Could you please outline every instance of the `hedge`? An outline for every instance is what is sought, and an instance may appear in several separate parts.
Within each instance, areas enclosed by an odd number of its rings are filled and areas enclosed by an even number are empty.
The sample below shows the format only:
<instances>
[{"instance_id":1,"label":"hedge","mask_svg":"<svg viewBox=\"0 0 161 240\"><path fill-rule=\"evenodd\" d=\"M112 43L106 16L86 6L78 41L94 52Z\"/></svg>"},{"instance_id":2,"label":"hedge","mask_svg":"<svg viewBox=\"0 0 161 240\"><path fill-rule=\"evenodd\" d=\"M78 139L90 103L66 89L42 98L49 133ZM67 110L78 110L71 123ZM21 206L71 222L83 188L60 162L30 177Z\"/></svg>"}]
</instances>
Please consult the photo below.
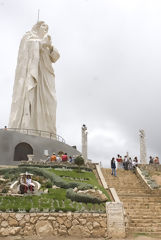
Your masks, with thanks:
<instances>
[{"instance_id":1,"label":"hedge","mask_svg":"<svg viewBox=\"0 0 161 240\"><path fill-rule=\"evenodd\" d=\"M72 200L73 201L79 202L90 203L102 203L101 199L99 199L96 197L94 197L88 194L78 193L74 192L73 189L69 188L71 189L68 189L66 193L66 197Z\"/></svg>"},{"instance_id":2,"label":"hedge","mask_svg":"<svg viewBox=\"0 0 161 240\"><path fill-rule=\"evenodd\" d=\"M46 168L59 168L74 169L78 169L78 166L70 165L71 166L67 165L63 164L65 165L60 164L59 166L59 164L51 163L51 164L49 163L45 164L47 163L38 164L40 163L36 163L32 162L34 163L22 163L19 165L17 166L21 168L22 167L31 167ZM80 167L81 170L83 170L87 171L92 172L92 169L85 166Z\"/></svg>"}]
</instances>

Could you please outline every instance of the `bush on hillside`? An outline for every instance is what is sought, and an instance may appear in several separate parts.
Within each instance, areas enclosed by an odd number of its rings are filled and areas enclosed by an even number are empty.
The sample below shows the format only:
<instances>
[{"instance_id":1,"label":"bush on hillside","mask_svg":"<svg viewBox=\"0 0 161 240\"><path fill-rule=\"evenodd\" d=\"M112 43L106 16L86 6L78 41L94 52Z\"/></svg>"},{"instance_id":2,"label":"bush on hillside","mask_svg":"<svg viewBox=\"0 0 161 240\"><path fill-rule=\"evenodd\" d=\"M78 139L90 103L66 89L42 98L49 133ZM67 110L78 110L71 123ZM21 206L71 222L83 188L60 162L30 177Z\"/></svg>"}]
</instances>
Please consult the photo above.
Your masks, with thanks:
<instances>
[{"instance_id":1,"label":"bush on hillside","mask_svg":"<svg viewBox=\"0 0 161 240\"><path fill-rule=\"evenodd\" d=\"M77 157L76 157L74 161L77 166L78 164L79 170L80 172L80 166L83 165L84 165L84 161L83 157L79 156Z\"/></svg>"},{"instance_id":2,"label":"bush on hillside","mask_svg":"<svg viewBox=\"0 0 161 240\"><path fill-rule=\"evenodd\" d=\"M57 169L55 168L60 168L64 169L62 168L71 169L78 169L78 167L73 165L69 165L71 166L63 164L62 166L62 164L58 164L54 163L53 165L53 162L50 166L50 164L45 165L45 164L32 163L34 164L22 163L24 164L20 164L18 167L22 168L23 167L30 167L45 168L52 168ZM80 167L81 170L84 170L88 172L92 172L92 169L88 167L84 166Z\"/></svg>"},{"instance_id":3,"label":"bush on hillside","mask_svg":"<svg viewBox=\"0 0 161 240\"><path fill-rule=\"evenodd\" d=\"M52 188L52 184L51 181L49 181L45 183L45 187L48 188Z\"/></svg>"},{"instance_id":4,"label":"bush on hillside","mask_svg":"<svg viewBox=\"0 0 161 240\"><path fill-rule=\"evenodd\" d=\"M90 203L100 203L103 202L99 199L88 194L83 194L82 192L82 194L74 192L73 189L68 189L66 193L66 197L72 200L73 201L79 202Z\"/></svg>"}]
</instances>

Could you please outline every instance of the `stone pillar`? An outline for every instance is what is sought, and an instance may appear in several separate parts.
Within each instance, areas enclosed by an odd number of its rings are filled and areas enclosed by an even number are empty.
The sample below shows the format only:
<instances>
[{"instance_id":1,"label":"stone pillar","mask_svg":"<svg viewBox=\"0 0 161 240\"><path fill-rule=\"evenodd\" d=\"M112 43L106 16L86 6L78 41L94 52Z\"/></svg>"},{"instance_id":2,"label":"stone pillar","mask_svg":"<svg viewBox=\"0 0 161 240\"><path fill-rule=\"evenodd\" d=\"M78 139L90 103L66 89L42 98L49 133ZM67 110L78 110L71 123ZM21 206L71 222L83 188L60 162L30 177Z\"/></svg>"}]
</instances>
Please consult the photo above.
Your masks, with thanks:
<instances>
[{"instance_id":1,"label":"stone pillar","mask_svg":"<svg viewBox=\"0 0 161 240\"><path fill-rule=\"evenodd\" d=\"M87 128L85 124L83 124L82 127L82 155L84 159L85 163L86 164L88 160L87 151L87 134L88 136Z\"/></svg>"},{"instance_id":2,"label":"stone pillar","mask_svg":"<svg viewBox=\"0 0 161 240\"><path fill-rule=\"evenodd\" d=\"M143 164L147 164L146 148L145 139L145 133L143 129L141 129L140 131L139 129L140 135L140 163Z\"/></svg>"}]
</instances>

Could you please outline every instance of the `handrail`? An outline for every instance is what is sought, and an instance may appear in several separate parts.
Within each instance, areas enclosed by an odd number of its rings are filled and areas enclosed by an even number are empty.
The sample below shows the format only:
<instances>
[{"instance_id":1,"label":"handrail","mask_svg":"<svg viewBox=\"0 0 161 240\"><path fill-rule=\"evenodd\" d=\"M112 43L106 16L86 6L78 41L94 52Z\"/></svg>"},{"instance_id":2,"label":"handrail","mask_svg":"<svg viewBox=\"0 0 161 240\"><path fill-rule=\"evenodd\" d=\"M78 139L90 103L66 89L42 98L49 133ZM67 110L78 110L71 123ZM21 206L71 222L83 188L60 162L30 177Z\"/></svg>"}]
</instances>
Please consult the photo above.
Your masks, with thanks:
<instances>
[{"instance_id":1,"label":"handrail","mask_svg":"<svg viewBox=\"0 0 161 240\"><path fill-rule=\"evenodd\" d=\"M34 135L38 136L36 135L43 137L49 138L52 139L56 139L58 141L65 143L65 140L59 135L45 131L42 130L30 129L14 128L5 128L0 130L6 130L17 131L28 135L32 135L36 136Z\"/></svg>"}]
</instances>

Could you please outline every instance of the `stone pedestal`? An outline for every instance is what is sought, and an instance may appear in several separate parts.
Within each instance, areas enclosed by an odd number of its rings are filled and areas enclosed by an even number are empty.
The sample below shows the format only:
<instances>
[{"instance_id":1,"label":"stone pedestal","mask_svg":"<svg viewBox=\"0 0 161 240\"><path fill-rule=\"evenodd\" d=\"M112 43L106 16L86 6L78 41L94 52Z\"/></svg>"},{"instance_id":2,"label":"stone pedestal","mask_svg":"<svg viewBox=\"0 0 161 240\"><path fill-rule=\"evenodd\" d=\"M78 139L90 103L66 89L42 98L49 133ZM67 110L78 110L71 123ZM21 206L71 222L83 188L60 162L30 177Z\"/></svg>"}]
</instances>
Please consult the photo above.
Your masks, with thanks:
<instances>
[{"instance_id":1,"label":"stone pedestal","mask_svg":"<svg viewBox=\"0 0 161 240\"><path fill-rule=\"evenodd\" d=\"M116 239L123 238L126 236L125 231L124 210L123 205L121 202L107 202L106 205L107 221L108 237L113 238L118 238Z\"/></svg>"},{"instance_id":2,"label":"stone pedestal","mask_svg":"<svg viewBox=\"0 0 161 240\"><path fill-rule=\"evenodd\" d=\"M27 157L28 157L28 161L33 161L34 155L28 154Z\"/></svg>"}]
</instances>

